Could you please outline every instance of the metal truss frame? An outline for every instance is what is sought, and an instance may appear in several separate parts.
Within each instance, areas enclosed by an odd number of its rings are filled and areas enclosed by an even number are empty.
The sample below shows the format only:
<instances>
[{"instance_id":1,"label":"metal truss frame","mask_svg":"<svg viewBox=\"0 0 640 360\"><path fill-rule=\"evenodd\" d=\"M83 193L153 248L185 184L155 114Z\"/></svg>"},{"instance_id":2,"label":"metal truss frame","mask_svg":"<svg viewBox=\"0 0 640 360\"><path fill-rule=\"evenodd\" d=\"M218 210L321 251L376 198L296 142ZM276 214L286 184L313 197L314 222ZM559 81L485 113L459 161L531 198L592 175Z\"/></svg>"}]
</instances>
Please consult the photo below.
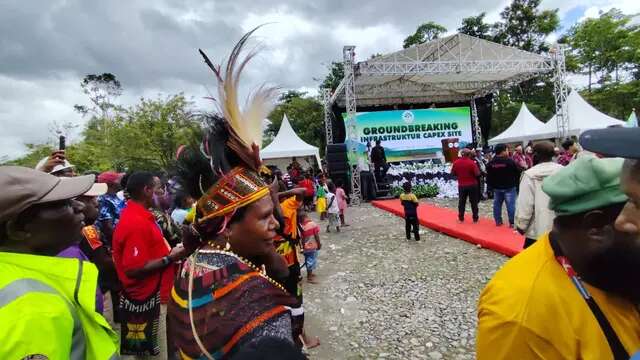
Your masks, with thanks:
<instances>
[{"instance_id":1,"label":"metal truss frame","mask_svg":"<svg viewBox=\"0 0 640 360\"><path fill-rule=\"evenodd\" d=\"M570 121L567 109L565 105L568 95L568 86L566 80L565 47L561 44L556 44L550 52L554 60L555 65L554 74L554 92L556 109L555 113L557 129L557 138L559 142L567 136L569 129Z\"/></svg>"},{"instance_id":2,"label":"metal truss frame","mask_svg":"<svg viewBox=\"0 0 640 360\"><path fill-rule=\"evenodd\" d=\"M478 118L477 108L476 104L475 99L471 99L470 101L471 117L473 127L475 142L479 145L484 145Z\"/></svg>"},{"instance_id":3,"label":"metal truss frame","mask_svg":"<svg viewBox=\"0 0 640 360\"><path fill-rule=\"evenodd\" d=\"M398 76L427 75L445 74L466 72L478 74L486 73L491 74L503 72L511 72L515 73L528 72L547 72L553 70L553 64L548 61L521 59L523 60L491 60L469 61L448 61L426 62L379 62L363 63L359 64L358 73L363 76L370 75L394 75Z\"/></svg>"},{"instance_id":4,"label":"metal truss frame","mask_svg":"<svg viewBox=\"0 0 640 360\"><path fill-rule=\"evenodd\" d=\"M333 132L331 120L332 116L331 106L332 102L330 102L331 94L331 89L322 89L322 94L324 109L324 118L325 132L326 144L333 144Z\"/></svg>"},{"instance_id":5,"label":"metal truss frame","mask_svg":"<svg viewBox=\"0 0 640 360\"><path fill-rule=\"evenodd\" d=\"M346 123L346 132L349 143L349 147L348 151L352 158L357 158L357 146L358 142L356 122L355 74L354 70L355 46L344 46L343 51L344 73L344 86L347 118ZM359 205L361 201L361 194L360 173L357 167L351 169L351 192L350 196L351 204L355 206Z\"/></svg>"},{"instance_id":6,"label":"metal truss frame","mask_svg":"<svg viewBox=\"0 0 640 360\"><path fill-rule=\"evenodd\" d=\"M366 106L437 102L470 102L474 132L478 144L482 142L481 132L477 117L477 111L474 99L532 78L544 73L554 72L554 92L558 122L558 136L565 136L570 125L565 105L568 93L566 74L564 48L558 45L550 52L550 56L541 56L462 34L457 34L419 46L358 63L354 61L354 46L343 47L344 77L335 91L323 90L323 96L325 115L325 130L328 144L334 139L330 124L331 106L337 102L345 105L347 116L346 127L347 139L352 140L349 152L355 154L357 138L355 122L356 103ZM485 80L472 79L460 81L440 82L419 82L421 76L447 75L458 76L466 73L477 76ZM355 169L352 173L352 201L355 205L361 201L359 172ZM392 78L385 82L368 84L364 81L356 86L356 79L379 78L384 76ZM495 78L491 78L491 74L495 74Z\"/></svg>"}]
</instances>

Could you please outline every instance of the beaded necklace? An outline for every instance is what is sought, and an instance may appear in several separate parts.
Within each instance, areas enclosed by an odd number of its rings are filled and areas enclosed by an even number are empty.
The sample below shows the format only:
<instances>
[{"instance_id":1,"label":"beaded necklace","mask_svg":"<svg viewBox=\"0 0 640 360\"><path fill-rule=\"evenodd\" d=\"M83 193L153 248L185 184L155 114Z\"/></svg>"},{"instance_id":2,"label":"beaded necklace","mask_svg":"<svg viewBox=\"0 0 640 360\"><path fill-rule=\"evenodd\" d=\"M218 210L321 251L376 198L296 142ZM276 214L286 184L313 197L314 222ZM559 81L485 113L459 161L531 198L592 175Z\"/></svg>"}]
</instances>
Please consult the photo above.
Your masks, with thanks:
<instances>
[{"instance_id":1,"label":"beaded necklace","mask_svg":"<svg viewBox=\"0 0 640 360\"><path fill-rule=\"evenodd\" d=\"M209 241L208 245L214 247L214 249L199 249L197 253L213 254L217 254L230 256L242 262L256 272L262 277L269 281L272 284L283 291L288 293L285 288L276 281L271 278L267 275L265 266L264 265L260 268L255 265L251 262L229 250L222 249L221 247Z\"/></svg>"}]
</instances>

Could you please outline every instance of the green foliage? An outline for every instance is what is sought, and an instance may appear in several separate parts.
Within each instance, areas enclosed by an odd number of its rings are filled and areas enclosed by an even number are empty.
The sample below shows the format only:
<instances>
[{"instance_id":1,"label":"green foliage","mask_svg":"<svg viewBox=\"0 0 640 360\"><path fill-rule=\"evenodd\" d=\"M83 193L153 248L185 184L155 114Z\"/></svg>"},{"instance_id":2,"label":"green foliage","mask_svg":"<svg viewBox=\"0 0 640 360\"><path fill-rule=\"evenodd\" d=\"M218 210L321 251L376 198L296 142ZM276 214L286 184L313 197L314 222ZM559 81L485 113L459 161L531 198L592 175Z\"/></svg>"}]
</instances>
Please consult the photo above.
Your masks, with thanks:
<instances>
[{"instance_id":1,"label":"green foliage","mask_svg":"<svg viewBox=\"0 0 640 360\"><path fill-rule=\"evenodd\" d=\"M438 38L441 34L446 32L448 30L444 27L434 22L430 21L425 23L424 23L417 28L415 33L409 36L405 39L403 44L403 48L408 48L412 46L428 42Z\"/></svg>"},{"instance_id":2,"label":"green foliage","mask_svg":"<svg viewBox=\"0 0 640 360\"><path fill-rule=\"evenodd\" d=\"M546 41L546 37L557 29L559 25L558 10L544 10L538 9L542 0L514 0L500 14L502 21L493 25L493 40L502 44L509 46L514 46L526 51L539 52L549 50Z\"/></svg>"},{"instance_id":3,"label":"green foliage","mask_svg":"<svg viewBox=\"0 0 640 360\"><path fill-rule=\"evenodd\" d=\"M87 95L91 104L90 106L82 105L74 105L75 110L84 116L90 115L106 117L110 116L112 111L122 110L113 101L122 94L122 88L121 83L117 80L116 76L110 73L104 73L99 75L93 74L86 75L80 85L82 89L83 93Z\"/></svg>"},{"instance_id":4,"label":"green foliage","mask_svg":"<svg viewBox=\"0 0 640 360\"><path fill-rule=\"evenodd\" d=\"M10 165L23 166L27 167L34 168L39 161L48 156L54 151L54 147L48 144L25 144L28 151L27 155L17 159L5 163L2 165Z\"/></svg>"},{"instance_id":5,"label":"green foliage","mask_svg":"<svg viewBox=\"0 0 640 360\"><path fill-rule=\"evenodd\" d=\"M640 80L634 80L626 83L614 83L602 86L603 87L593 89L590 93L586 91L582 93L585 100L599 110L617 119L626 120L631 112L633 108L637 108L640 103Z\"/></svg>"},{"instance_id":6,"label":"green foliage","mask_svg":"<svg viewBox=\"0 0 640 360\"><path fill-rule=\"evenodd\" d=\"M328 68L328 73L320 85L320 89L331 89L332 92L335 91L338 86L344 77L344 65L342 62L338 62L334 61Z\"/></svg>"},{"instance_id":7,"label":"green foliage","mask_svg":"<svg viewBox=\"0 0 640 360\"><path fill-rule=\"evenodd\" d=\"M153 170L168 169L173 166L176 150L180 145L194 142L201 135L199 122L192 115L190 109L191 103L185 99L183 95L179 94L163 99L141 99L140 103L130 108L121 116L117 118L114 131L111 135L112 165L116 167L130 169L140 168Z\"/></svg>"},{"instance_id":8,"label":"green foliage","mask_svg":"<svg viewBox=\"0 0 640 360\"><path fill-rule=\"evenodd\" d=\"M437 185L421 184L423 185L416 185L412 187L412 192L419 198L432 198L437 196L439 192ZM405 191L399 186L391 189L391 194L395 197L399 197Z\"/></svg>"},{"instance_id":9,"label":"green foliage","mask_svg":"<svg viewBox=\"0 0 640 360\"><path fill-rule=\"evenodd\" d=\"M594 82L592 78L594 74L600 73L600 83L605 83L610 80L612 72L616 82L619 82L619 70L625 66L633 69L637 67L637 58L638 48L633 46L640 45L636 39L638 32L637 27L628 27L631 17L623 14L618 9L613 9L600 15L598 19L587 19L571 28L566 37L567 41L573 50L572 54L575 58L579 69L589 75L589 91L591 91L591 86Z\"/></svg>"},{"instance_id":10,"label":"green foliage","mask_svg":"<svg viewBox=\"0 0 640 360\"><path fill-rule=\"evenodd\" d=\"M480 38L490 40L491 38L491 25L484 21L486 14L484 11L480 15L476 16L467 17L462 20L462 25L457 31L468 35Z\"/></svg>"},{"instance_id":11,"label":"green foliage","mask_svg":"<svg viewBox=\"0 0 640 360\"><path fill-rule=\"evenodd\" d=\"M113 169L121 171L136 169L157 170L172 168L174 156L178 146L195 142L202 137L199 119L193 116L191 110L192 105L181 93L166 98L150 99L141 99L139 103L126 109L121 109L111 118L94 116L88 122L83 132L83 140L67 147L67 159L76 166L77 172L82 173L89 170L102 171ZM33 167L39 160L53 152L53 147L48 145L28 145L28 155L9 163Z\"/></svg>"},{"instance_id":12,"label":"green foliage","mask_svg":"<svg viewBox=\"0 0 640 360\"><path fill-rule=\"evenodd\" d=\"M306 96L306 93L294 91L290 91L280 96L280 102L274 110L268 117L271 122L266 131L265 137L272 139L277 133L279 129L284 115L286 114L294 130L300 137L304 141L319 148L322 155L326 146L324 130L324 110L322 105L318 99ZM265 146L268 145L265 141Z\"/></svg>"}]
</instances>

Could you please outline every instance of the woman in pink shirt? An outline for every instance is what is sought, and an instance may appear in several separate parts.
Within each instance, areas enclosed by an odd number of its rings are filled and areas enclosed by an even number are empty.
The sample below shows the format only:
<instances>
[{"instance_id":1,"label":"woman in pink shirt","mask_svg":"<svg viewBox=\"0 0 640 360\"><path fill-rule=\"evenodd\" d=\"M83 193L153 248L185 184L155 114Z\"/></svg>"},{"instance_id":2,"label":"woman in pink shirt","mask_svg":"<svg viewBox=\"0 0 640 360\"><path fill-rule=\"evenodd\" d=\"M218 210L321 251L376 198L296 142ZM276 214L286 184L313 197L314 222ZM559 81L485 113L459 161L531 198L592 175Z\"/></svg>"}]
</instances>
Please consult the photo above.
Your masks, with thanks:
<instances>
[{"instance_id":1,"label":"woman in pink shirt","mask_svg":"<svg viewBox=\"0 0 640 360\"><path fill-rule=\"evenodd\" d=\"M338 205L340 212L339 216L341 222L341 226L350 226L345 223L344 212L345 210L348 206L346 198L346 194L342 187L343 187L343 185L342 181L338 180L337 182L336 180L336 200L338 201Z\"/></svg>"}]
</instances>

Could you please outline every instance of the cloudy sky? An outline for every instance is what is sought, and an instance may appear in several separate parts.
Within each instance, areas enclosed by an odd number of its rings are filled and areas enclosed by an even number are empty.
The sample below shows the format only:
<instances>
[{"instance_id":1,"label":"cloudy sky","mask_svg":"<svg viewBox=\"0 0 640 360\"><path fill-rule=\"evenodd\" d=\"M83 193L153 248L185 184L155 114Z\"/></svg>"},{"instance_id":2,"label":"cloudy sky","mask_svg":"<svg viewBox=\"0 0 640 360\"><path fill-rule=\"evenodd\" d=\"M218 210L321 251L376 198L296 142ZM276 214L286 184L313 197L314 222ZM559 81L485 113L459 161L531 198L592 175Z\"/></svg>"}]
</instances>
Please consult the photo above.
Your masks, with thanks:
<instances>
[{"instance_id":1,"label":"cloudy sky","mask_svg":"<svg viewBox=\"0 0 640 360\"><path fill-rule=\"evenodd\" d=\"M73 111L73 105L87 103L78 85L85 74L111 72L117 76L126 91L119 102L130 105L142 96L152 97L183 92L201 107L209 106L202 98L213 88L211 75L196 51L203 47L212 59L221 61L241 34L259 24L270 23L258 32L256 39L264 49L245 74L247 87L264 82L275 83L282 87L314 91L318 83L315 79L323 77L331 60L340 59L342 46L346 44L356 45L356 55L360 60L372 54L399 50L403 41L421 22L434 21L443 25L453 33L464 17L487 11L489 22L496 21L508 1L496 0L475 1L467 0L414 0L400 1L378 0L361 1L329 0L314 1L294 0L253 1L241 0L126 0L97 1L91 0L0 0L0 158L13 158L25 153L24 143L39 143L51 138L51 124L70 122L81 125L85 121ZM584 17L597 16L598 11L616 7L628 13L640 12L640 0L543 0L543 8L559 8L563 27L567 28Z\"/></svg>"}]
</instances>

